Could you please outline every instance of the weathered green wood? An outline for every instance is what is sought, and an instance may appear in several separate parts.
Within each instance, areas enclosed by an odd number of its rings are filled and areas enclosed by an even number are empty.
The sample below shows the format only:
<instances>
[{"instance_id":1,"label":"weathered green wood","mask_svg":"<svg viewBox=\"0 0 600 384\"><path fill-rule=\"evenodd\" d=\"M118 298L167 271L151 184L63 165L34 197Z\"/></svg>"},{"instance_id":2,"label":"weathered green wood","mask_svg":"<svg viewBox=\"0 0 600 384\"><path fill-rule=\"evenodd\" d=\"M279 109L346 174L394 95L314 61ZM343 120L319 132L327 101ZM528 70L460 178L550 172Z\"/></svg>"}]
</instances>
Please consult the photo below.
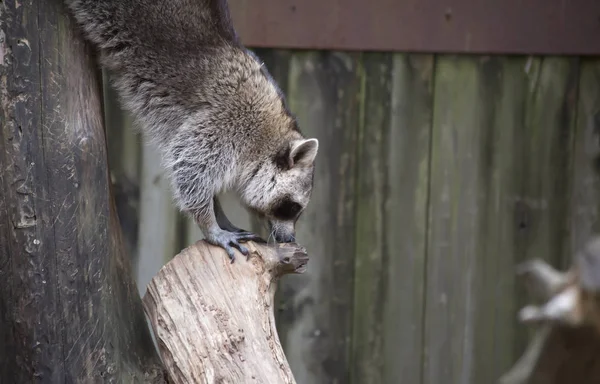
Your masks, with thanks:
<instances>
[{"instance_id":1,"label":"weathered green wood","mask_svg":"<svg viewBox=\"0 0 600 384\"><path fill-rule=\"evenodd\" d=\"M356 147L360 82L358 67L360 56L355 54L306 52L293 54L290 64L290 77L288 95L290 108L297 116L302 131L319 139L320 143L315 174L315 181L311 203L298 222L297 241L305 246L311 257L307 272L303 275L287 278L281 283L287 303L279 318L280 336L297 383L348 383L350 368L350 346L352 315L352 286L355 249L354 245L356 161Z\"/></svg>"},{"instance_id":2,"label":"weathered green wood","mask_svg":"<svg viewBox=\"0 0 600 384\"><path fill-rule=\"evenodd\" d=\"M432 94L432 56L369 54L364 57L364 96L359 139L356 250L352 368L352 383L394 383L401 382L419 383L422 349L423 284L425 257Z\"/></svg>"},{"instance_id":3,"label":"weathered green wood","mask_svg":"<svg viewBox=\"0 0 600 384\"><path fill-rule=\"evenodd\" d=\"M565 256L570 257L581 248L592 235L600 232L600 100L600 59L586 59L581 63L575 141L573 157L571 208L571 236L570 253Z\"/></svg>"},{"instance_id":4,"label":"weathered green wood","mask_svg":"<svg viewBox=\"0 0 600 384\"><path fill-rule=\"evenodd\" d=\"M351 383L382 383L383 345L382 323L385 304L383 294L387 280L384 272L388 262L388 254L384 253L385 244L384 229L386 215L384 209L385 190L387 178L386 165L389 137L392 58L390 54L365 54L361 63L362 89L360 93L361 99L361 113L359 117L359 127L357 160L358 172L356 200L356 227L354 239L356 245L353 320L351 374Z\"/></svg>"},{"instance_id":5,"label":"weathered green wood","mask_svg":"<svg viewBox=\"0 0 600 384\"><path fill-rule=\"evenodd\" d=\"M483 193L478 190L477 175L487 170L480 170L481 162L480 143L485 142L490 126L481 126L482 104L479 92L480 78L477 60L463 57L439 57L436 65L435 82L431 175L430 211L428 237L427 293L426 297L424 383L471 383L474 359L473 352L474 347L473 332L475 312L484 308L476 309L474 293L478 279L477 260L486 256L477 254L477 215Z\"/></svg>"},{"instance_id":6,"label":"weathered green wood","mask_svg":"<svg viewBox=\"0 0 600 384\"><path fill-rule=\"evenodd\" d=\"M160 152L153 146L144 144L142 156L140 191L140 216L138 237L139 241L137 263L135 267L137 284L141 296L145 293L147 285L165 263L178 253L181 249L181 215L173 203L171 190L168 179L164 174L165 170L161 164Z\"/></svg>"},{"instance_id":7,"label":"weathered green wood","mask_svg":"<svg viewBox=\"0 0 600 384\"><path fill-rule=\"evenodd\" d=\"M543 257L553 265L565 267L569 265L571 260L569 252L569 206L572 154L574 136L579 64L578 59L546 57L532 61L530 81L525 124L527 146L523 155L523 167L526 171L523 190L521 194L520 210L528 216L526 227L521 233L518 244L523 252L523 258Z\"/></svg>"},{"instance_id":8,"label":"weathered green wood","mask_svg":"<svg viewBox=\"0 0 600 384\"><path fill-rule=\"evenodd\" d=\"M425 335L424 383L470 383L493 382L513 363L525 340L521 332L515 331L520 289L514 283L514 266L524 258L539 257L555 261L562 255L566 239L568 162L571 143L572 109L569 96L574 88L573 74L577 65L567 59L532 60L517 58L486 58L445 56L438 59L435 86L429 226Z\"/></svg>"},{"instance_id":9,"label":"weathered green wood","mask_svg":"<svg viewBox=\"0 0 600 384\"><path fill-rule=\"evenodd\" d=\"M389 254L385 253L385 240L384 231L385 219L384 200L386 195L387 157L389 138L392 58L390 54L364 54L361 66L362 88L360 92L361 102L359 121L357 164L356 221L354 239L356 245L353 317L351 368L351 383L382 383L383 343L382 323L385 304L383 295L387 281L384 271L387 266Z\"/></svg>"},{"instance_id":10,"label":"weathered green wood","mask_svg":"<svg viewBox=\"0 0 600 384\"><path fill-rule=\"evenodd\" d=\"M383 298L384 304L383 322L384 358L383 383L420 383L423 346L424 277L426 257L426 234L429 185L431 129L433 94L433 67L434 59L432 55L395 55L393 63L392 84L391 124L387 141L387 186L384 209L386 216L384 225L385 249L388 261L383 278L387 280Z\"/></svg>"},{"instance_id":11,"label":"weathered green wood","mask_svg":"<svg viewBox=\"0 0 600 384\"><path fill-rule=\"evenodd\" d=\"M84 41L72 18L68 17L62 0L20 1L0 1L0 214L0 383L86 383L99 381L121 383L164 383L164 372L153 347L123 244L110 187L99 80L91 49Z\"/></svg>"},{"instance_id":12,"label":"weathered green wood","mask_svg":"<svg viewBox=\"0 0 600 384\"><path fill-rule=\"evenodd\" d=\"M478 129L484 131L479 142L479 157L472 160L480 163L479 174L475 176L479 195L476 216L477 230L471 234L469 241L475 242L474 283L471 287L474 306L472 322L471 371L463 373L463 377L469 377L472 382L494 382L510 367L516 358L515 351L526 337L516 322L519 286L515 278L515 266L524 259L517 245L516 237L524 230L519 202L524 181L528 176L523 170L523 161L529 149L525 146L528 132L524 125L529 79L535 77L534 71L527 72L528 62L525 58L496 58L479 58L479 104L474 107L481 109Z\"/></svg>"},{"instance_id":13,"label":"weathered green wood","mask_svg":"<svg viewBox=\"0 0 600 384\"><path fill-rule=\"evenodd\" d=\"M518 294L521 290L515 275L515 266L524 259L516 246L515 237L523 230L521 213L515 201L520 195L525 175L522 168L523 156L527 156L526 141L527 129L523 125L525 118L528 83L527 60L523 58L505 58L497 57L480 65L483 82L481 96L486 116L479 129L490 129L486 142L481 141L481 172L478 177L482 184L481 191L484 195L478 220L480 229L472 235L476 241L478 263L476 273L480 274L479 285L472 288L477 294L476 327L474 335L477 345L474 349L475 362L472 382L485 381L494 382L510 367L517 357L516 348L526 338L522 329L517 323L516 313L519 308Z\"/></svg>"},{"instance_id":14,"label":"weathered green wood","mask_svg":"<svg viewBox=\"0 0 600 384\"><path fill-rule=\"evenodd\" d=\"M109 72L102 70L105 126L107 139L109 167L113 186L114 196L120 223L130 256L134 265L137 265L139 208L139 191L141 164L141 149L139 132L132 127L132 120L128 113L122 110L116 92L110 84Z\"/></svg>"}]
</instances>

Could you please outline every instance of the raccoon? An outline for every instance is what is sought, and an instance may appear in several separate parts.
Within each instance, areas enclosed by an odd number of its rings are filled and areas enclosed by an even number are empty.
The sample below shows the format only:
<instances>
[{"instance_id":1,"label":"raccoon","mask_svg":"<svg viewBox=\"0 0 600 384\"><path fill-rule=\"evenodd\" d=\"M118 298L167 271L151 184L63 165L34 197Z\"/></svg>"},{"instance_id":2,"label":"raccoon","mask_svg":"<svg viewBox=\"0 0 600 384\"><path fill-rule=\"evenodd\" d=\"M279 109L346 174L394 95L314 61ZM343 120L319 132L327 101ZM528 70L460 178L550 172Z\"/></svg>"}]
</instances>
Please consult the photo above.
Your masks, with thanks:
<instances>
[{"instance_id":1,"label":"raccoon","mask_svg":"<svg viewBox=\"0 0 600 384\"><path fill-rule=\"evenodd\" d=\"M595 332L600 336L600 236L593 236L575 256L573 265L565 272L558 271L541 259L536 259L524 262L518 266L518 274L525 278L530 291L536 295L537 301L541 301L542 305L529 305L521 309L518 317L525 322L552 322L575 327L592 326Z\"/></svg>"},{"instance_id":2,"label":"raccoon","mask_svg":"<svg viewBox=\"0 0 600 384\"><path fill-rule=\"evenodd\" d=\"M248 256L248 249L240 243L251 240L265 242L259 235L233 226L224 213L216 195L226 191L235 191L244 205L269 223L273 237L278 242L295 242L295 224L309 202L313 185L314 165L319 145L317 138L307 138L301 133L294 115L290 112L283 94L261 61L242 44L232 24L226 0L65 0L85 35L99 50L101 64L113 74L112 81L126 110L130 111L146 139L158 148L171 184L175 203L182 212L193 217L208 242L225 249L232 263L235 258L234 248Z\"/></svg>"}]
</instances>

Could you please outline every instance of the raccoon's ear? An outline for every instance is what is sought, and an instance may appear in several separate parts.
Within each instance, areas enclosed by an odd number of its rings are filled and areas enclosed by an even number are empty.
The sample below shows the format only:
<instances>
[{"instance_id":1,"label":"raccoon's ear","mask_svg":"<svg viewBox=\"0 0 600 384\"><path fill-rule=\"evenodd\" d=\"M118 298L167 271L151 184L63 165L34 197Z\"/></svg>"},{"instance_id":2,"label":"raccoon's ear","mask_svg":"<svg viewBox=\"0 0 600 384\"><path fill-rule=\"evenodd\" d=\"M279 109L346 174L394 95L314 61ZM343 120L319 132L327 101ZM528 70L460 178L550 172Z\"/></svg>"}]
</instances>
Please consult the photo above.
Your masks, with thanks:
<instances>
[{"instance_id":1,"label":"raccoon's ear","mask_svg":"<svg viewBox=\"0 0 600 384\"><path fill-rule=\"evenodd\" d=\"M318 151L318 140L314 138L309 139L294 141L291 145L291 149L289 153L289 162L290 168L292 167L299 166L303 167L312 165L314 161Z\"/></svg>"}]
</instances>

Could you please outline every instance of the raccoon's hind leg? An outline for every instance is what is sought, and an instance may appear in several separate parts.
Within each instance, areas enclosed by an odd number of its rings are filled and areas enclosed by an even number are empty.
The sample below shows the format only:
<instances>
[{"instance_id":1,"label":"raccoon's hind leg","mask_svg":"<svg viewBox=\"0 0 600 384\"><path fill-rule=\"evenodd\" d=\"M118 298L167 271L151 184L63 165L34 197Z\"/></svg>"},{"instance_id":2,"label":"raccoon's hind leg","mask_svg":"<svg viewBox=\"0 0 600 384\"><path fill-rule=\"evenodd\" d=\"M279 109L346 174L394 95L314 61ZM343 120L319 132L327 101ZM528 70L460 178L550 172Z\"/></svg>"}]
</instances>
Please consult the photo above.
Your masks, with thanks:
<instances>
[{"instance_id":1,"label":"raccoon's hind leg","mask_svg":"<svg viewBox=\"0 0 600 384\"><path fill-rule=\"evenodd\" d=\"M248 256L249 252L247 248L240 244L245 241L261 241L262 239L256 235L250 232L231 232L220 227L215 214L214 199L211 198L206 205L201 208L194 211L193 215L196 222L204 234L206 241L214 245L222 247L227 253L232 263L235 259L235 253L233 248L237 249L243 254Z\"/></svg>"}]
</instances>

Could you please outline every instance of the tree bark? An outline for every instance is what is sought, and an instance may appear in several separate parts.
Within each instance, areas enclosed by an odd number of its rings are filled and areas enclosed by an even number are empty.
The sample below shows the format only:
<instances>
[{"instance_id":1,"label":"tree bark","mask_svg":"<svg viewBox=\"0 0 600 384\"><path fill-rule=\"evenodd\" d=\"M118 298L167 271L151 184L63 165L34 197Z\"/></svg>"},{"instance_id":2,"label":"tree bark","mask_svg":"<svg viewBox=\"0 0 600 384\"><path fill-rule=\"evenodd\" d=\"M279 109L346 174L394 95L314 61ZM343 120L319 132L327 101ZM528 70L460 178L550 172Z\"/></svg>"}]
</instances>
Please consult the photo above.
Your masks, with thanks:
<instances>
[{"instance_id":1,"label":"tree bark","mask_svg":"<svg viewBox=\"0 0 600 384\"><path fill-rule=\"evenodd\" d=\"M246 243L251 253L248 259L238 255L234 264L230 263L226 253L221 248L210 245L204 241L200 241L184 250L162 268L149 284L143 302L159 345L159 350L172 383L296 383L282 349L275 325L273 303L277 280L283 275L289 273L302 273L308 260L305 250L295 244L281 244L274 246Z\"/></svg>"},{"instance_id":2,"label":"tree bark","mask_svg":"<svg viewBox=\"0 0 600 384\"><path fill-rule=\"evenodd\" d=\"M92 51L84 42L78 29L60 0L2 0L0 5L0 180L2 191L0 195L0 383L83 383L94 382L123 383L138 382L143 383L164 382L164 370L153 346L124 248L110 187L98 73Z\"/></svg>"},{"instance_id":3,"label":"tree bark","mask_svg":"<svg viewBox=\"0 0 600 384\"><path fill-rule=\"evenodd\" d=\"M523 323L536 325L538 329L524 354L509 372L500 379L500 384L585 384L600 383L600 237L590 240L576 258L573 266L565 273L559 272L541 260L532 260L521 265L518 272L525 280L529 290L539 304L528 305L520 311L519 318Z\"/></svg>"}]
</instances>

